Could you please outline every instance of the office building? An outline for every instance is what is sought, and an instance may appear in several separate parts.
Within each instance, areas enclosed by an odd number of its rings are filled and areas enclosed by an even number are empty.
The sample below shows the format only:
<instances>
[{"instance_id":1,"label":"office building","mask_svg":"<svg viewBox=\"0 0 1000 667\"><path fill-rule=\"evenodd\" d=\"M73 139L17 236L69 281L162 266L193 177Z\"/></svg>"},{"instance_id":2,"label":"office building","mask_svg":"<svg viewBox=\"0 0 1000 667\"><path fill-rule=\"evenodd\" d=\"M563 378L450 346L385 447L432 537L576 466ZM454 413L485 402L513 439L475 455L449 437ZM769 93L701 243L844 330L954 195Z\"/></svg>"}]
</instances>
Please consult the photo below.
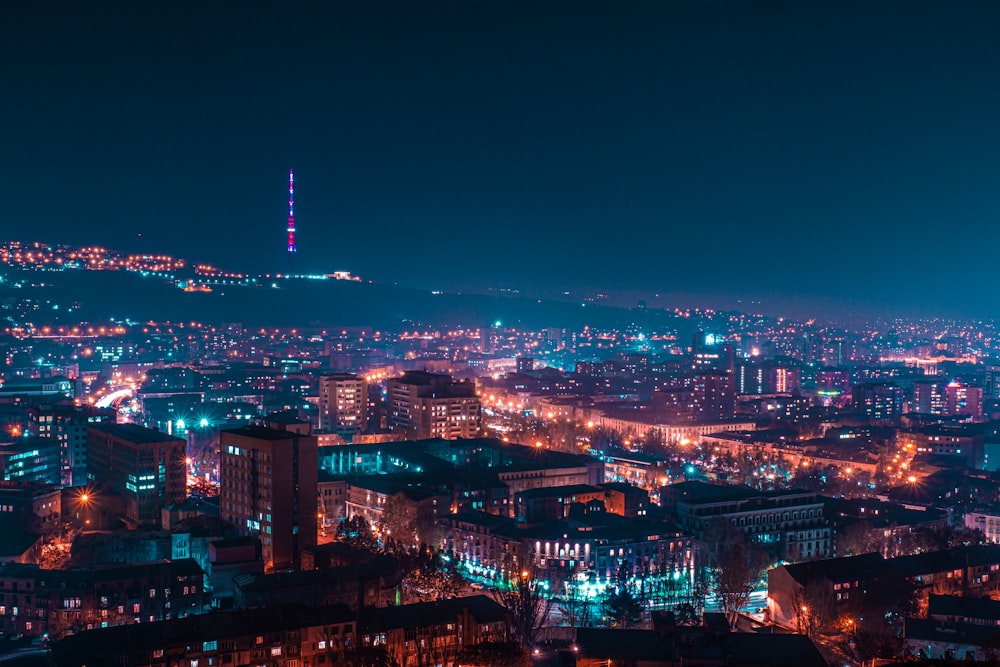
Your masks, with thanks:
<instances>
[{"instance_id":1,"label":"office building","mask_svg":"<svg viewBox=\"0 0 1000 667\"><path fill-rule=\"evenodd\" d=\"M220 517L235 527L241 535L258 537L262 545L262 556L267 572L297 567L301 548L315 546L317 539L317 472L318 466L317 439L314 435L258 426L220 431Z\"/></svg>"},{"instance_id":2,"label":"office building","mask_svg":"<svg viewBox=\"0 0 1000 667\"><path fill-rule=\"evenodd\" d=\"M87 461L87 477L90 482L107 484L112 491L125 499L125 521L131 527L160 524L162 507L185 502L186 496L186 441L161 432L133 424L117 424L105 423L88 426Z\"/></svg>"}]
</instances>

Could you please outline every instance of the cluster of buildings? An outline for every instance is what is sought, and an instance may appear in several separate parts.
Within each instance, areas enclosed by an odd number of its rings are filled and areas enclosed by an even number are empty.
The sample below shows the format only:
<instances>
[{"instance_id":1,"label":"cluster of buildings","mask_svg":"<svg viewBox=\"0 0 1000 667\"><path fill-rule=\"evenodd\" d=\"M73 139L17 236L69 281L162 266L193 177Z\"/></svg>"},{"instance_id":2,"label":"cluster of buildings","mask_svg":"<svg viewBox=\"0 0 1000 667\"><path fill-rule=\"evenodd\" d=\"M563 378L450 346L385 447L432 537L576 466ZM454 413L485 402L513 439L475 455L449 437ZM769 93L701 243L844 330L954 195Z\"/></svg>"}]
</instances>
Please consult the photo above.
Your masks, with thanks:
<instances>
[{"instance_id":1,"label":"cluster of buildings","mask_svg":"<svg viewBox=\"0 0 1000 667\"><path fill-rule=\"evenodd\" d=\"M413 606L406 598L407 566L397 557L347 547L335 538L344 521L364 521L380 545L432 548L477 588L527 570L547 597L597 603L618 591L633 591L642 601L643 629L579 628L562 639L574 664L711 664L723 654L734 664L751 664L754 651L787 651L788 664L812 664L816 648L801 634L756 638L721 627L711 614L692 629L679 627L666 612L712 599L701 591L711 559L735 535L760 548L774 568L745 618L808 634L819 618L849 621L884 599L890 574L922 604L900 614L911 652L932 657L985 655L976 630L1000 619L988 600L1000 577L1000 371L992 336L931 322L854 332L788 320L710 311L674 311L663 327L525 329L496 323L449 330L380 331L370 328L248 329L239 324L159 323L6 328L0 335L0 622L5 633L61 638L52 655L61 664L80 651L108 664L186 665L265 663L296 665L341 664L356 652L380 650L405 665L453 664L464 647L508 637L511 613L481 595ZM122 257L104 250L0 245L0 262L19 268L57 266L173 274L187 270L182 261L164 257ZM195 266L203 279L242 281L249 277Z\"/></svg>"},{"instance_id":2,"label":"cluster of buildings","mask_svg":"<svg viewBox=\"0 0 1000 667\"><path fill-rule=\"evenodd\" d=\"M876 553L780 566L768 571L768 611L775 622L792 629L836 625L851 629L864 627L866 615L900 615L903 622L899 629L907 654L923 659L962 660L989 660L996 652L996 626L1000 624L1000 605L993 599L1000 588L1000 545L974 545L886 559Z\"/></svg>"}]
</instances>

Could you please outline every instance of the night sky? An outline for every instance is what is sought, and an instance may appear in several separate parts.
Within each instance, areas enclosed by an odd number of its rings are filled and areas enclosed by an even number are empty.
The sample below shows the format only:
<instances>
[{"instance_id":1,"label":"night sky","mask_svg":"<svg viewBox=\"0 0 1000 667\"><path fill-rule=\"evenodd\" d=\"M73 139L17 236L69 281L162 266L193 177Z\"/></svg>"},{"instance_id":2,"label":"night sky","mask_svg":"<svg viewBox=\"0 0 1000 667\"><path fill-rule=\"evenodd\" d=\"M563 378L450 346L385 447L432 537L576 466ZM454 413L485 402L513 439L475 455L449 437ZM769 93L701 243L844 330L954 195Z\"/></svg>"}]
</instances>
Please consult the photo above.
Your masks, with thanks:
<instances>
[{"instance_id":1,"label":"night sky","mask_svg":"<svg viewBox=\"0 0 1000 667\"><path fill-rule=\"evenodd\" d=\"M354 271L367 278L435 289L624 290L659 292L667 302L727 305L739 298L792 308L802 304L994 315L1000 305L996 259L1000 233L1000 2L984 2L530 2L137 2L9 3L0 19L0 237L53 242L97 243L129 251L162 251L249 271L282 270L287 168L295 168L300 269Z\"/></svg>"}]
</instances>

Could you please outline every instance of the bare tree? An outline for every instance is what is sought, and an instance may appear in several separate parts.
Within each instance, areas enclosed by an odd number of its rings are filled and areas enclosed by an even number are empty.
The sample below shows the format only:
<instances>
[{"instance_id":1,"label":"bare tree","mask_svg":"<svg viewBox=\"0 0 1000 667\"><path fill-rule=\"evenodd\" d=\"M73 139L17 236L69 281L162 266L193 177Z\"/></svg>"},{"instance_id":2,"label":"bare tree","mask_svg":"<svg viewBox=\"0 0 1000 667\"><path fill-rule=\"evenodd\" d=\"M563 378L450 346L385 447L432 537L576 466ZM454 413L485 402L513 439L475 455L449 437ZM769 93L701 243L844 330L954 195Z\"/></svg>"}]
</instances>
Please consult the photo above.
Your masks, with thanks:
<instances>
[{"instance_id":1,"label":"bare tree","mask_svg":"<svg viewBox=\"0 0 1000 667\"><path fill-rule=\"evenodd\" d=\"M821 582L807 584L802 590L796 589L793 599L796 611L797 631L814 639L818 634L832 625L836 619L836 612L832 592L829 587Z\"/></svg>"},{"instance_id":2,"label":"bare tree","mask_svg":"<svg viewBox=\"0 0 1000 667\"><path fill-rule=\"evenodd\" d=\"M747 539L744 532L726 522L715 525L709 532L711 536L708 550L710 579L720 606L731 626L735 628L739 613L749 602L751 594L765 569L769 560L765 551L760 547Z\"/></svg>"},{"instance_id":3,"label":"bare tree","mask_svg":"<svg viewBox=\"0 0 1000 667\"><path fill-rule=\"evenodd\" d=\"M535 644L541 629L545 624L553 605L553 601L536 578L537 572L529 551L518 556L513 554L506 558L491 593L495 600L507 609L511 616L511 639L522 646L529 647Z\"/></svg>"}]
</instances>

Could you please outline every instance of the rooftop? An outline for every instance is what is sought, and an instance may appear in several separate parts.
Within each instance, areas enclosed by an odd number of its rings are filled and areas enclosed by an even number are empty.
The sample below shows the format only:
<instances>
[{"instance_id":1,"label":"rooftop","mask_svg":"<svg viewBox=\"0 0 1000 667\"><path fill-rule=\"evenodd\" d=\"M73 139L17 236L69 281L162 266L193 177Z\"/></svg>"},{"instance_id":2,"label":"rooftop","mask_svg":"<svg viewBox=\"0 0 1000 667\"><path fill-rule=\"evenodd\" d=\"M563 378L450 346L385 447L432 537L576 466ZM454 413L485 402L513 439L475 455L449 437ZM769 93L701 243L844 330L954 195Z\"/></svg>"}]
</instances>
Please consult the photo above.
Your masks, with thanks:
<instances>
[{"instance_id":1,"label":"rooftop","mask_svg":"<svg viewBox=\"0 0 1000 667\"><path fill-rule=\"evenodd\" d=\"M237 436L261 440L278 441L292 439L299 436L292 432L274 429L262 426L251 425L232 429L222 429L220 433L232 434Z\"/></svg>"},{"instance_id":2,"label":"rooftop","mask_svg":"<svg viewBox=\"0 0 1000 667\"><path fill-rule=\"evenodd\" d=\"M760 492L745 486L715 484L699 481L685 481L670 485L666 487L671 495L680 500L691 503L707 503L740 500L756 496L762 495Z\"/></svg>"},{"instance_id":3,"label":"rooftop","mask_svg":"<svg viewBox=\"0 0 1000 667\"><path fill-rule=\"evenodd\" d=\"M52 645L52 655L57 665L80 665L82 660L91 659L96 664L107 664L98 658L157 646L187 644L200 646L206 638L222 639L350 621L356 616L344 605L330 607L308 608L296 606L194 615L185 618L153 623L139 623L87 631L64 639Z\"/></svg>"},{"instance_id":4,"label":"rooftop","mask_svg":"<svg viewBox=\"0 0 1000 667\"><path fill-rule=\"evenodd\" d=\"M240 575L236 577L236 586L245 592L264 592L303 586L318 585L327 582L349 579L355 580L386 575L396 571L399 566L397 561L389 556L381 555L374 557L369 561L363 563L317 570L286 572L262 575Z\"/></svg>"},{"instance_id":5,"label":"rooftop","mask_svg":"<svg viewBox=\"0 0 1000 667\"><path fill-rule=\"evenodd\" d=\"M943 572L968 567L976 567L985 565L1000 564L1000 545L972 545L908 556L893 558L889 562L906 576L914 576L936 572Z\"/></svg>"},{"instance_id":6,"label":"rooftop","mask_svg":"<svg viewBox=\"0 0 1000 667\"><path fill-rule=\"evenodd\" d=\"M571 496L577 494L600 493L604 490L596 486L581 484L576 485L571 485L552 487L546 487L531 489L519 492L515 495L526 499L539 498Z\"/></svg>"},{"instance_id":7,"label":"rooftop","mask_svg":"<svg viewBox=\"0 0 1000 667\"><path fill-rule=\"evenodd\" d=\"M793 564L783 566L788 574L797 582L804 584L824 578L834 582L847 580L882 567L884 560L879 553L870 553L860 555Z\"/></svg>"},{"instance_id":8,"label":"rooftop","mask_svg":"<svg viewBox=\"0 0 1000 667\"><path fill-rule=\"evenodd\" d=\"M997 631L996 626L959 623L947 623L933 619L905 618L905 637L909 640L928 641L987 647L996 649L1000 648L1000 635Z\"/></svg>"},{"instance_id":9,"label":"rooftop","mask_svg":"<svg viewBox=\"0 0 1000 667\"><path fill-rule=\"evenodd\" d=\"M987 597L981 598L950 595L940 595L930 594L928 604L928 617L939 616L995 621L1000 621L1000 602Z\"/></svg>"},{"instance_id":10,"label":"rooftop","mask_svg":"<svg viewBox=\"0 0 1000 667\"><path fill-rule=\"evenodd\" d=\"M136 424L95 423L87 425L89 430L100 432L137 444L146 444L166 442L184 442L184 440L161 431L146 428Z\"/></svg>"},{"instance_id":11,"label":"rooftop","mask_svg":"<svg viewBox=\"0 0 1000 667\"><path fill-rule=\"evenodd\" d=\"M774 667L825 667L827 663L810 639L804 635L786 634L732 633L702 626L678 627L671 633L661 633L650 630L582 628L576 630L576 642L582 656L591 659L605 660L629 664L634 661L653 665L691 661L696 664L767 665Z\"/></svg>"}]
</instances>

